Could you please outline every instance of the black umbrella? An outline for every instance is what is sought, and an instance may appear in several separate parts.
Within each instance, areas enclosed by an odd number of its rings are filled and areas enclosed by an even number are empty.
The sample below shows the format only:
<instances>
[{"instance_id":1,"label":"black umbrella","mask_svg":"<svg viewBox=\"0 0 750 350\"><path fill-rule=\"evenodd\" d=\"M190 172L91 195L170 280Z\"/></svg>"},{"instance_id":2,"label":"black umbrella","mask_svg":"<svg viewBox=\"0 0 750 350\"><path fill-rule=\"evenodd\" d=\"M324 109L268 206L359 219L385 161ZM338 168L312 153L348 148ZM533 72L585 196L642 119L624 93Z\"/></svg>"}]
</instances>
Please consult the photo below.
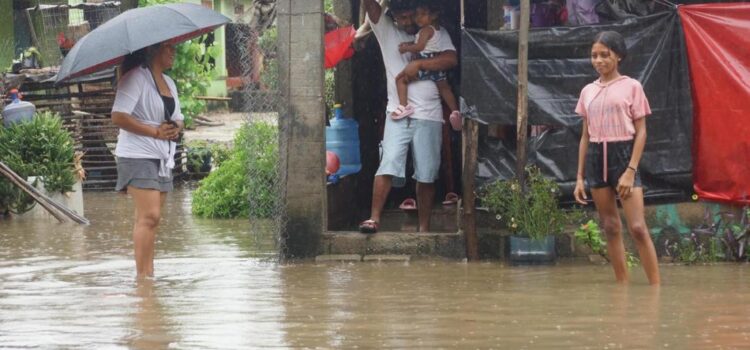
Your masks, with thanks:
<instances>
[{"instance_id":1,"label":"black umbrella","mask_svg":"<svg viewBox=\"0 0 750 350\"><path fill-rule=\"evenodd\" d=\"M55 80L59 82L98 71L121 63L126 55L146 47L166 41L176 43L191 39L214 30L231 21L227 17L203 6L191 4L166 4L128 10L103 24L80 39L65 57Z\"/></svg>"}]
</instances>

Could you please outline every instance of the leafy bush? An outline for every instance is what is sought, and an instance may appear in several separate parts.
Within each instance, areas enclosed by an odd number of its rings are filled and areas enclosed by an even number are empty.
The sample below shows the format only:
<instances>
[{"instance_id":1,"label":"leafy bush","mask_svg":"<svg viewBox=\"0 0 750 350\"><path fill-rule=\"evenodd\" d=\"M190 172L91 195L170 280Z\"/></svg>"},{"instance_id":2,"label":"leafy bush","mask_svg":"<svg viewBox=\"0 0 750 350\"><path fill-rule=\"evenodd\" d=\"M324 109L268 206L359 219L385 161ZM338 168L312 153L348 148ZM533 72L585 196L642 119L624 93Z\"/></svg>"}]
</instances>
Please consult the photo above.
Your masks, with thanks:
<instances>
[{"instance_id":1,"label":"leafy bush","mask_svg":"<svg viewBox=\"0 0 750 350\"><path fill-rule=\"evenodd\" d=\"M68 132L63 128L61 119L56 114L45 112L36 115L31 121L13 124L10 128L0 128L0 159L20 176L24 178L31 176L43 176L44 187L49 192L70 192L76 181L74 174L74 141ZM31 209L32 199L15 187L3 177L0 181L0 211L10 210L21 213Z\"/></svg>"},{"instance_id":2,"label":"leafy bush","mask_svg":"<svg viewBox=\"0 0 750 350\"><path fill-rule=\"evenodd\" d=\"M200 216L214 218L233 218L237 217L268 218L273 215L276 204L275 182L276 178L276 166L278 162L278 131L276 126L266 123L257 122L243 125L235 136L234 145L227 159L219 164L218 168L201 181L199 187L193 194L193 214Z\"/></svg>"},{"instance_id":3,"label":"leafy bush","mask_svg":"<svg viewBox=\"0 0 750 350\"><path fill-rule=\"evenodd\" d=\"M560 193L559 187L555 181L545 178L537 167L528 167L527 189L522 189L517 179L492 182L482 190L480 196L483 204L488 207L490 211L498 215L499 220L503 221L512 231L529 237L536 240L543 239L546 235L562 233L564 226L571 221L570 217L559 205L558 200Z\"/></svg>"},{"instance_id":4,"label":"leafy bush","mask_svg":"<svg viewBox=\"0 0 750 350\"><path fill-rule=\"evenodd\" d=\"M210 149L212 157L213 164L215 167L219 167L225 161L229 159L230 155L230 149L226 145L219 143L215 143L210 145Z\"/></svg>"},{"instance_id":5,"label":"leafy bush","mask_svg":"<svg viewBox=\"0 0 750 350\"><path fill-rule=\"evenodd\" d=\"M211 60L218 56L219 49L213 45L205 42L205 36L184 42L176 46L176 52L173 66L168 74L176 83L179 97L181 110L185 117L185 126L191 128L193 118L203 113L207 110L206 102L195 97L205 95L211 82L214 68ZM159 4L181 2L177 0L139 0L139 7L151 6Z\"/></svg>"}]
</instances>

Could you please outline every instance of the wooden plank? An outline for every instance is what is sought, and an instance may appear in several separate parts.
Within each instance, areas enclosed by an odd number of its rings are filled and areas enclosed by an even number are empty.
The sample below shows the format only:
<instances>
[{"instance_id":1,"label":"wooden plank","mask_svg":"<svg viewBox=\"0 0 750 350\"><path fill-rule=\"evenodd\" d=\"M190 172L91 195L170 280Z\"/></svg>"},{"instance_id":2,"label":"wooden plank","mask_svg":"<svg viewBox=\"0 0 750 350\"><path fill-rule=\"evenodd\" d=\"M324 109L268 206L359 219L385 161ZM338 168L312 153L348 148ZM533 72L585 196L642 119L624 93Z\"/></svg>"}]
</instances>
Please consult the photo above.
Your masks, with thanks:
<instances>
[{"instance_id":1,"label":"wooden plank","mask_svg":"<svg viewBox=\"0 0 750 350\"><path fill-rule=\"evenodd\" d=\"M64 215L51 205L41 198L42 194L27 182L9 168L2 162L0 162L0 174L6 177L11 182L37 202L60 222L65 222L67 221Z\"/></svg>"},{"instance_id":2,"label":"wooden plank","mask_svg":"<svg viewBox=\"0 0 750 350\"><path fill-rule=\"evenodd\" d=\"M518 63L518 91L517 124L517 152L516 175L522 188L524 188L525 180L525 168L527 161L527 146L528 112L528 42L529 32L530 0L521 0L521 6L519 36Z\"/></svg>"},{"instance_id":3,"label":"wooden plank","mask_svg":"<svg viewBox=\"0 0 750 350\"><path fill-rule=\"evenodd\" d=\"M200 100L215 101L231 101L232 99L233 98L227 97L222 97L202 96L196 96L195 98Z\"/></svg>"},{"instance_id":4,"label":"wooden plank","mask_svg":"<svg viewBox=\"0 0 750 350\"><path fill-rule=\"evenodd\" d=\"M28 93L24 94L24 100L30 100L28 101L39 100L47 100L64 99L77 98L96 97L107 98L113 101L115 94L113 89L106 89L104 90L93 91L79 92L75 92L60 94L40 94Z\"/></svg>"},{"instance_id":5,"label":"wooden plank","mask_svg":"<svg viewBox=\"0 0 750 350\"><path fill-rule=\"evenodd\" d=\"M475 178L477 167L478 143L478 122L471 119L465 119L462 135L464 152L463 157L464 161L463 174L463 198L462 202L463 210L463 229L465 237L467 259L470 261L479 261L478 244L478 239L476 226L475 201Z\"/></svg>"}]
</instances>

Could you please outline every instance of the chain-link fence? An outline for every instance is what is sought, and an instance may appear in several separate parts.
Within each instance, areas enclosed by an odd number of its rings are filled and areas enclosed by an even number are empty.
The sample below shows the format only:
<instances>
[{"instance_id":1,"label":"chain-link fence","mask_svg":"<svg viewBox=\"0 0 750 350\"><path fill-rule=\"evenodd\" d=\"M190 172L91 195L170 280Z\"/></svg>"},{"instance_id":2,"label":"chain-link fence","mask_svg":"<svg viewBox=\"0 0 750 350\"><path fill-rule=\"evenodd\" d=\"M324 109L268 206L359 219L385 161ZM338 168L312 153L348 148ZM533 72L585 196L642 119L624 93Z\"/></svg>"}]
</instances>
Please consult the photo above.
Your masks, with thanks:
<instances>
[{"instance_id":1,"label":"chain-link fence","mask_svg":"<svg viewBox=\"0 0 750 350\"><path fill-rule=\"evenodd\" d=\"M116 16L120 13L120 2L114 1L109 1L98 3L81 3L71 6L67 1L53 0L42 0L38 6L26 10L29 19L30 29L34 43L39 49L45 66L54 66L59 65L63 57L74 45L78 40L101 24Z\"/></svg>"},{"instance_id":2,"label":"chain-link fence","mask_svg":"<svg viewBox=\"0 0 750 350\"><path fill-rule=\"evenodd\" d=\"M235 96L244 115L244 120L256 135L252 136L251 147L253 142L270 142L262 148L267 154L250 153L249 162L248 185L250 189L251 232L256 233L271 233L280 238L280 233L284 232L286 221L284 201L285 181L286 176L280 166L280 145L285 144L280 138L287 134L281 129L283 124L279 122L279 111L280 81L277 49L276 0L255 0L250 8L244 8L241 2L235 2L235 21L227 27L227 68L230 85L238 92ZM270 124L273 131L271 137L260 137ZM278 240L281 245L283 240Z\"/></svg>"}]
</instances>

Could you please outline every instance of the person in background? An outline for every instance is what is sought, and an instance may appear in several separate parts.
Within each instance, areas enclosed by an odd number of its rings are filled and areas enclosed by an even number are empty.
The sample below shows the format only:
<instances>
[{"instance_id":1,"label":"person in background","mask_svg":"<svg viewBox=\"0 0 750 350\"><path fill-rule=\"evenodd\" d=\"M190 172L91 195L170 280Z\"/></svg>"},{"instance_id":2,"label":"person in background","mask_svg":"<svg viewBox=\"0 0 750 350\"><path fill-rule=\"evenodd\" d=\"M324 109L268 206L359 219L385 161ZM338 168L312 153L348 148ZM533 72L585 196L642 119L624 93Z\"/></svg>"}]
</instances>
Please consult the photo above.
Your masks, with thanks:
<instances>
[{"instance_id":1,"label":"person in background","mask_svg":"<svg viewBox=\"0 0 750 350\"><path fill-rule=\"evenodd\" d=\"M448 35L442 36L439 45L440 54L428 59L411 60L410 54L400 54L398 48L402 42L413 42L418 29L414 22L415 6L412 0L391 0L388 12L375 0L362 0L363 7L381 49L386 73L388 104L386 109L384 137L382 143L383 152L381 161L373 183L373 195L370 218L359 224L360 232L370 234L378 232L380 217L386 200L391 189L394 176L403 178L405 173L407 153L411 144L414 162L419 222L419 231L429 231L431 214L435 192L434 182L439 174L443 118L440 96L435 84L431 81L417 80L419 71L443 71L455 67L458 62L456 51ZM414 107L414 113L408 118L394 120L389 116L397 109L399 100L396 85L397 75L403 75L409 83L408 100Z\"/></svg>"}]
</instances>

